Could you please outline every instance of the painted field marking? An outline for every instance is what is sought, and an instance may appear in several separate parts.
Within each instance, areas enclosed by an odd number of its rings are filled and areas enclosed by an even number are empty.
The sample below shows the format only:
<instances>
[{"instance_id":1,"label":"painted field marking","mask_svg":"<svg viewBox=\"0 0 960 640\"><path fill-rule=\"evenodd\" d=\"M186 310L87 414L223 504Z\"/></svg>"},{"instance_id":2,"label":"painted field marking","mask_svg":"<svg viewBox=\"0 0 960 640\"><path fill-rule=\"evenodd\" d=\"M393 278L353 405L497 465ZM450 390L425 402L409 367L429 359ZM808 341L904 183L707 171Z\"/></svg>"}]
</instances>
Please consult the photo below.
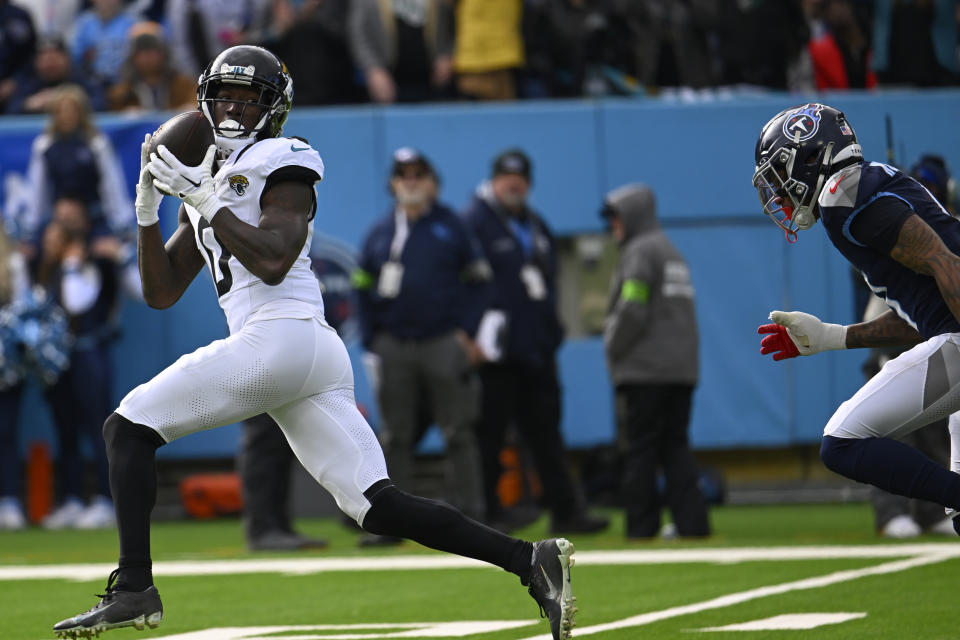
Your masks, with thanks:
<instances>
[{"instance_id":1,"label":"painted field marking","mask_svg":"<svg viewBox=\"0 0 960 640\"><path fill-rule=\"evenodd\" d=\"M214 628L158 637L157 640L359 640L417 638L460 638L503 631L530 625L540 621L470 621L448 622L338 624ZM344 633L325 634L309 633L322 631L343 631ZM370 633L377 628L384 631ZM290 632L304 632L297 635Z\"/></svg>"},{"instance_id":2,"label":"painted field marking","mask_svg":"<svg viewBox=\"0 0 960 640\"><path fill-rule=\"evenodd\" d=\"M770 630L807 630L827 625L836 624L866 617L866 613L858 612L856 613L814 613L784 614L763 619L717 627L711 627L700 629L700 631L747 631Z\"/></svg>"},{"instance_id":3,"label":"painted field marking","mask_svg":"<svg viewBox=\"0 0 960 640\"><path fill-rule=\"evenodd\" d=\"M960 543L914 543L873 545L665 549L647 550L580 551L575 554L577 566L666 564L673 563L715 563L726 564L755 561L875 558L901 558L921 555L926 556L960 557ZM399 556L279 558L224 560L166 561L153 562L154 576L182 576L275 573L303 575L336 571L396 571L476 568L494 569L491 565L476 560L448 554L412 554ZM0 580L61 579L80 581L103 580L117 565L110 563L90 564L0 565Z\"/></svg>"},{"instance_id":4,"label":"painted field marking","mask_svg":"<svg viewBox=\"0 0 960 640\"><path fill-rule=\"evenodd\" d=\"M590 635L612 630L641 626L676 617L730 606L773 595L778 595L793 591L819 588L868 576L888 574L945 561L960 556L960 550L954 549L950 552L931 553L856 570L847 570L775 585L766 586L726 595L697 603L673 607L659 611L650 612L612 622L576 628L576 637ZM522 639L525 640L551 640L550 634L542 634Z\"/></svg>"},{"instance_id":5,"label":"painted field marking","mask_svg":"<svg viewBox=\"0 0 960 640\"><path fill-rule=\"evenodd\" d=\"M867 576L889 574L960 557L960 546L955 543L905 544L842 546L714 548L605 551L579 552L576 557L578 566L663 564L676 563L731 563L755 561L857 558L901 558L894 561L862 569L848 570L776 585L767 586L722 596L701 602L633 616L621 620L576 629L577 636L591 635L610 630L640 626L683 615L730 606L760 598L799 590L819 588ZM181 562L158 562L153 565L155 575L178 576L262 573L309 574L331 571L398 570L467 568L492 568L488 564L455 556L422 554L389 557L228 560ZM99 580L114 568L114 564L75 564L71 565L42 565L0 566L0 580L48 579ZM285 627L212 628L168 637L163 640L236 640L253 634L296 629ZM526 626L528 621L489 621L495 624ZM541 634L523 640L550 640L550 634ZM349 625L355 628L376 629L378 624ZM311 626L304 629L319 630L322 626ZM404 625L391 625L393 629L403 629ZM365 637L360 634L340 637ZM319 636L299 636L304 639Z\"/></svg>"}]
</instances>

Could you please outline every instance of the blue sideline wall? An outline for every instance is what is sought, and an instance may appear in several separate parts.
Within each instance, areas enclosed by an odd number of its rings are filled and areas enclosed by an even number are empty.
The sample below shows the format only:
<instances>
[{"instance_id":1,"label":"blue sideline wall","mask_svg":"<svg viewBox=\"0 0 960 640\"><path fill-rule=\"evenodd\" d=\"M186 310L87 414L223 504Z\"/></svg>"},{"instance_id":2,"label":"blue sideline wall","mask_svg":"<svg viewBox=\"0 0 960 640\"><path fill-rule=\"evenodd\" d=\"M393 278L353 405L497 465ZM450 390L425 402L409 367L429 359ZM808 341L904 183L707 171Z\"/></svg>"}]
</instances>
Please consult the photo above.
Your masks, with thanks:
<instances>
[{"instance_id":1,"label":"blue sideline wall","mask_svg":"<svg viewBox=\"0 0 960 640\"><path fill-rule=\"evenodd\" d=\"M535 172L532 200L560 236L601 230L597 212L605 192L629 181L645 181L657 191L661 219L670 236L689 259L696 288L701 341L701 381L694 402L691 437L696 448L776 447L816 441L833 410L859 387L864 351L836 352L778 364L760 355L756 329L775 308L804 310L834 322L853 322L852 282L849 267L830 246L819 226L801 236L799 244L787 245L779 231L760 214L757 196L750 185L756 136L767 119L782 108L816 98L846 110L870 159L886 160L885 115L892 116L897 161L908 164L925 151L941 152L953 167L960 167L960 91L851 93L810 96L763 95L685 102L670 100L618 100L293 110L285 132L306 137L320 152L327 166L325 179L318 187L317 231L357 246L370 223L389 207L385 187L391 151L407 144L421 149L436 163L443 180L442 198L459 209L487 173L491 158L504 147L521 146L533 156ZM128 301L123 310L124 332L116 350L115 399L183 354L225 334L225 324L206 274L202 273L177 306L162 313ZM586 447L612 442L614 435L611 393L599 338L569 340L560 351L564 404L563 431L571 447ZM0 118L0 168L4 205L9 204L27 160L30 141L44 123L37 117ZM99 121L118 147L132 189L137 172L139 143L164 117L103 116ZM235 425L186 438L160 450L169 457L230 456L235 450L239 431ZM21 422L24 440L47 437L53 432L38 388L29 389ZM369 408L375 425L377 412L359 363L360 347L352 345L359 401ZM169 233L175 219L175 202L162 209L162 222ZM424 446L435 447L440 442L435 433Z\"/></svg>"}]
</instances>

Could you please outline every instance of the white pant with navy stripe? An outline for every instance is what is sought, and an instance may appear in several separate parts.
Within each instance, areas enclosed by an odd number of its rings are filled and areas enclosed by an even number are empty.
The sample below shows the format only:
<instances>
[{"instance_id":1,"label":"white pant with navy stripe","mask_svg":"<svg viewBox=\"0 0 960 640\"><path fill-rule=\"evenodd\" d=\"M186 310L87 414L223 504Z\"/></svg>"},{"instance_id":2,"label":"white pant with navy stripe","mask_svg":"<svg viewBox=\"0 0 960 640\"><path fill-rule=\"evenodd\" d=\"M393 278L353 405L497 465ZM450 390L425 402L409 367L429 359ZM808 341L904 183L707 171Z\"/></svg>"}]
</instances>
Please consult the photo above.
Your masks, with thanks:
<instances>
[{"instance_id":1,"label":"white pant with navy stripe","mask_svg":"<svg viewBox=\"0 0 960 640\"><path fill-rule=\"evenodd\" d=\"M955 414L960 408L960 334L951 333L936 336L914 347L891 360L852 397L841 405L828 422L824 430L824 435L846 438L860 438L879 437L896 439L920 427L948 416L951 436L951 469L960 473L960 419Z\"/></svg>"}]
</instances>

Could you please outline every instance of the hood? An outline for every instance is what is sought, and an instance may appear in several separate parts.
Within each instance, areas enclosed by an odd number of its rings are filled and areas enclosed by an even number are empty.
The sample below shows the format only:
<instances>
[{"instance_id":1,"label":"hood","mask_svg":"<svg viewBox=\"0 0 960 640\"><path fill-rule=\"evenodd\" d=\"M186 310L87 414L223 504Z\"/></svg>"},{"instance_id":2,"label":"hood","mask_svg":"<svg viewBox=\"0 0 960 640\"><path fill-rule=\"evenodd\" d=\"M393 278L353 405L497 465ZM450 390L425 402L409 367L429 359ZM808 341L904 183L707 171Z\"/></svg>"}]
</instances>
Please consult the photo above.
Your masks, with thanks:
<instances>
[{"instance_id":1,"label":"hood","mask_svg":"<svg viewBox=\"0 0 960 640\"><path fill-rule=\"evenodd\" d=\"M623 224L625 233L625 241L639 234L655 230L660 228L656 213L656 203L653 190L645 184L635 183L622 186L608 193L604 199L605 206L613 211Z\"/></svg>"}]
</instances>

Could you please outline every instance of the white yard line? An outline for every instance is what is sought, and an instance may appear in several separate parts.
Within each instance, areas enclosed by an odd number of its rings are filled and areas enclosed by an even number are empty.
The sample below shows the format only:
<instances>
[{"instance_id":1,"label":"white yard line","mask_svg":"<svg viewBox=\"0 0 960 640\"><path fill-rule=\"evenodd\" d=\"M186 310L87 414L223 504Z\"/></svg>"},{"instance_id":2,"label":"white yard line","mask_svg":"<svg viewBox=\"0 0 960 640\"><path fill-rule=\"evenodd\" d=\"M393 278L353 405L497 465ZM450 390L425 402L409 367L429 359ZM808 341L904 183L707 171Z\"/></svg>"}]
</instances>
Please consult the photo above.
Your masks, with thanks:
<instances>
[{"instance_id":1,"label":"white yard line","mask_svg":"<svg viewBox=\"0 0 960 640\"><path fill-rule=\"evenodd\" d=\"M882 545L715 548L590 551L576 552L577 566L662 564L671 563L717 563L724 564L753 561L797 560L856 558L898 558L934 555L948 557L960 557L960 543L928 543L924 544L886 544ZM163 561L153 563L153 574L159 576L227 575L235 574L276 573L299 575L338 571L373 571L437 569L490 568L488 564L460 556L433 554L349 557L269 558L230 560ZM64 579L78 581L102 580L115 568L115 564L29 565L0 565L0 581L39 579Z\"/></svg>"},{"instance_id":2,"label":"white yard line","mask_svg":"<svg viewBox=\"0 0 960 640\"><path fill-rule=\"evenodd\" d=\"M925 565L938 563L959 556L957 549L949 552L924 554L911 558L890 562L867 568L843 571L781 584L766 586L726 595L700 602L642 614L616 621L576 629L575 635L579 637L613 630L640 626L679 616L730 606L773 595L777 595L789 592L823 587L868 576L887 574L906 570ZM529 637L522 640L551 640L550 634Z\"/></svg>"}]
</instances>

